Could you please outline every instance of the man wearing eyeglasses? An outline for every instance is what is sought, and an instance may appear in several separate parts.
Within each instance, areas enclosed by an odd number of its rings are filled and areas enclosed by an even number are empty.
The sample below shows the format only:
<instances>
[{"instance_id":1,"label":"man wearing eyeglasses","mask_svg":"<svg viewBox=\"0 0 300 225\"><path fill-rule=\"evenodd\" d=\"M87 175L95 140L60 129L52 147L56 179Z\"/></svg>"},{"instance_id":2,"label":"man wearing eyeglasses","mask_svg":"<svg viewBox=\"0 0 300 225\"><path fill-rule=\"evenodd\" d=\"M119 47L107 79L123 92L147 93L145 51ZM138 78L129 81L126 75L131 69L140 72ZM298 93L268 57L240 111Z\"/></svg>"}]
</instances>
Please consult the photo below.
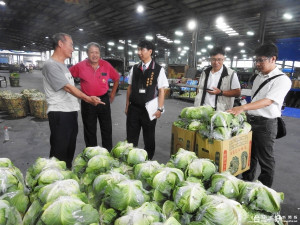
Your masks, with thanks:
<instances>
[{"instance_id":1,"label":"man wearing eyeglasses","mask_svg":"<svg viewBox=\"0 0 300 225\"><path fill-rule=\"evenodd\" d=\"M277 68L275 63L278 56L278 50L275 44L267 43L262 45L255 50L256 59L254 61L256 65L256 68L259 72L253 83L252 92L252 96L254 95L262 83L266 80L273 77L275 78L271 80L262 87L252 99L251 103L233 108L227 112L237 115L245 111L247 112L247 118L252 127L253 134L252 139L251 160L250 169L242 174L243 179L249 181L253 181L256 173L257 162L259 162L261 168L261 172L258 178L264 185L271 187L273 182L275 163L273 151L274 142L277 134L277 117L281 117L281 108L285 97L291 87L291 80ZM277 77L274 76L281 75Z\"/></svg>"},{"instance_id":2,"label":"man wearing eyeglasses","mask_svg":"<svg viewBox=\"0 0 300 225\"><path fill-rule=\"evenodd\" d=\"M194 106L206 105L210 105L217 110L221 111L225 111L232 108L234 103L234 98L240 96L241 91L240 88L240 84L236 72L231 69L226 67L223 63L225 58L225 50L221 47L215 47L210 53L210 58L211 66L202 72L199 79L199 84L197 90L197 95L195 99Z\"/></svg>"}]
</instances>

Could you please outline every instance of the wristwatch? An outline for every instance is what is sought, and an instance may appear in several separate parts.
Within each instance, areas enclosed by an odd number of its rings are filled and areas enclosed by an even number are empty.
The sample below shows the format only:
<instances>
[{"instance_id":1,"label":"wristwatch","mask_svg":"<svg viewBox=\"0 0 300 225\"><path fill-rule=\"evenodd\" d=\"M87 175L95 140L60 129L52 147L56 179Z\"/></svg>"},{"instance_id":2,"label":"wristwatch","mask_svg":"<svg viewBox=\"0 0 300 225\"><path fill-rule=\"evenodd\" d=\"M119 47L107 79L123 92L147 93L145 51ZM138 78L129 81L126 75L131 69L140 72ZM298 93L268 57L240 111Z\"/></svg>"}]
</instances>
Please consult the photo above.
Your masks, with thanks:
<instances>
[{"instance_id":1,"label":"wristwatch","mask_svg":"<svg viewBox=\"0 0 300 225\"><path fill-rule=\"evenodd\" d=\"M221 89L221 92L217 95L222 96L223 95L223 91Z\"/></svg>"},{"instance_id":2,"label":"wristwatch","mask_svg":"<svg viewBox=\"0 0 300 225\"><path fill-rule=\"evenodd\" d=\"M161 112L161 113L164 112L164 107L158 107L157 110Z\"/></svg>"}]
</instances>

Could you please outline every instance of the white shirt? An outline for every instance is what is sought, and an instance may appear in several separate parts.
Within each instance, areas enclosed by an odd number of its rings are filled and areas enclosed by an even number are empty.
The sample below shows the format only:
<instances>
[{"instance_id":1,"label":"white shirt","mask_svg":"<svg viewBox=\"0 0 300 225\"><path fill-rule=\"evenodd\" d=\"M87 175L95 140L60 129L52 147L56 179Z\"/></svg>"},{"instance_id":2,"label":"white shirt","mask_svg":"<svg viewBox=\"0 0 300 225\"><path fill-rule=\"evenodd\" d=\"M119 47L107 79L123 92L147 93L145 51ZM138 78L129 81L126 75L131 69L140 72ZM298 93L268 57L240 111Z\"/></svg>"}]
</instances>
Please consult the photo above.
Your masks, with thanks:
<instances>
[{"instance_id":1,"label":"white shirt","mask_svg":"<svg viewBox=\"0 0 300 225\"><path fill-rule=\"evenodd\" d=\"M257 94L252 100L252 103L265 98L275 101L272 104L266 107L254 110L249 110L247 114L269 118L275 118L281 116L281 109L284 99L291 87L291 81L289 77L285 75L277 77L266 84ZM261 84L267 79L276 75L283 74L277 67L266 75L259 73L254 81L252 89L252 97L255 92Z\"/></svg>"},{"instance_id":2,"label":"white shirt","mask_svg":"<svg viewBox=\"0 0 300 225\"><path fill-rule=\"evenodd\" d=\"M223 71L223 65L220 70L214 73L213 74L211 69L208 80L207 87L208 88L213 90L213 87L217 87L222 73ZM216 95L211 94L207 93L205 97L204 104L205 105L215 106L215 101ZM238 78L236 72L234 72L232 80L231 89L240 89L240 83Z\"/></svg>"},{"instance_id":3,"label":"white shirt","mask_svg":"<svg viewBox=\"0 0 300 225\"><path fill-rule=\"evenodd\" d=\"M161 69L158 77L157 80L158 89L163 88L168 88L169 86L168 80L166 76L164 68L162 67ZM129 75L128 84L132 84L133 71L133 67L132 67L129 73ZM146 65L146 68L148 68L152 60L150 61L144 65ZM142 63L142 68L144 64L145 63Z\"/></svg>"}]
</instances>

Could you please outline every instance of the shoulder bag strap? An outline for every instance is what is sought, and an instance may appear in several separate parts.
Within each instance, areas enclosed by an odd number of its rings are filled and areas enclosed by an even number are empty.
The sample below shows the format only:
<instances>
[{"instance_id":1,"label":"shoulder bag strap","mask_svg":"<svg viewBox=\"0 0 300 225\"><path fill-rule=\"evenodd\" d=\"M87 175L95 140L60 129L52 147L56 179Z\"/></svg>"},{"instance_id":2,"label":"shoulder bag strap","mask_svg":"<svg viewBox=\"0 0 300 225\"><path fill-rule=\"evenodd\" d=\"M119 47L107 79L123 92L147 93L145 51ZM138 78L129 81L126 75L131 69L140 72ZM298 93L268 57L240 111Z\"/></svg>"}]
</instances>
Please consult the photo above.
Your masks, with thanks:
<instances>
[{"instance_id":1,"label":"shoulder bag strap","mask_svg":"<svg viewBox=\"0 0 300 225\"><path fill-rule=\"evenodd\" d=\"M270 78L269 78L262 83L255 92L253 96L252 97L253 100L254 98L257 94L262 88L264 86L273 79L274 79L280 76L284 75L285 74L280 74L275 76L274 76Z\"/></svg>"}]
</instances>

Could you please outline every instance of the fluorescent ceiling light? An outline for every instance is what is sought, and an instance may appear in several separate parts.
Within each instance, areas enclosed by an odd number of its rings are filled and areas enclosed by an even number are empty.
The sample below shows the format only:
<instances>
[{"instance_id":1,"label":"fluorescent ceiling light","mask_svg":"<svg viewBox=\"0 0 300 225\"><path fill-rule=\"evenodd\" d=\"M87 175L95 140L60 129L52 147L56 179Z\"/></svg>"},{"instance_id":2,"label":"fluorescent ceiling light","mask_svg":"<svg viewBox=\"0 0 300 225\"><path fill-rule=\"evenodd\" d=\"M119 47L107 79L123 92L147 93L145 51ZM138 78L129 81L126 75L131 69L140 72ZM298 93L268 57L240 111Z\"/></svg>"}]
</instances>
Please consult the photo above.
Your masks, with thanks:
<instances>
[{"instance_id":1,"label":"fluorescent ceiling light","mask_svg":"<svg viewBox=\"0 0 300 225\"><path fill-rule=\"evenodd\" d=\"M181 31L175 31L175 35L179 36L183 36L184 33Z\"/></svg>"},{"instance_id":2,"label":"fluorescent ceiling light","mask_svg":"<svg viewBox=\"0 0 300 225\"><path fill-rule=\"evenodd\" d=\"M197 24L195 20L190 20L189 22L188 20L188 25L187 25L189 30L194 30L196 28Z\"/></svg>"},{"instance_id":3,"label":"fluorescent ceiling light","mask_svg":"<svg viewBox=\"0 0 300 225\"><path fill-rule=\"evenodd\" d=\"M201 52L198 52L195 54L200 55L201 55Z\"/></svg>"},{"instance_id":4,"label":"fluorescent ceiling light","mask_svg":"<svg viewBox=\"0 0 300 225\"><path fill-rule=\"evenodd\" d=\"M83 31L83 29L81 28L79 28L79 31Z\"/></svg>"},{"instance_id":5,"label":"fluorescent ceiling light","mask_svg":"<svg viewBox=\"0 0 300 225\"><path fill-rule=\"evenodd\" d=\"M229 47L225 47L225 51L231 51L231 48Z\"/></svg>"},{"instance_id":6,"label":"fluorescent ceiling light","mask_svg":"<svg viewBox=\"0 0 300 225\"><path fill-rule=\"evenodd\" d=\"M253 31L249 31L248 30L247 35L252 36L254 35L254 32Z\"/></svg>"},{"instance_id":7,"label":"fluorescent ceiling light","mask_svg":"<svg viewBox=\"0 0 300 225\"><path fill-rule=\"evenodd\" d=\"M206 36L203 38L207 41L213 40L212 39L212 37L210 36Z\"/></svg>"},{"instance_id":8,"label":"fluorescent ceiling light","mask_svg":"<svg viewBox=\"0 0 300 225\"><path fill-rule=\"evenodd\" d=\"M107 49L110 51L113 49L109 48Z\"/></svg>"},{"instance_id":9,"label":"fluorescent ceiling light","mask_svg":"<svg viewBox=\"0 0 300 225\"><path fill-rule=\"evenodd\" d=\"M127 53L130 55L134 54L130 51Z\"/></svg>"},{"instance_id":10,"label":"fluorescent ceiling light","mask_svg":"<svg viewBox=\"0 0 300 225\"><path fill-rule=\"evenodd\" d=\"M119 46L117 47L119 50L123 50L125 48L123 46Z\"/></svg>"},{"instance_id":11,"label":"fluorescent ceiling light","mask_svg":"<svg viewBox=\"0 0 300 225\"><path fill-rule=\"evenodd\" d=\"M142 5L138 5L137 8L137 12L141 14L142 13L144 12L144 7Z\"/></svg>"},{"instance_id":12,"label":"fluorescent ceiling light","mask_svg":"<svg viewBox=\"0 0 300 225\"><path fill-rule=\"evenodd\" d=\"M145 36L146 40L153 40L153 37L151 35L147 35Z\"/></svg>"},{"instance_id":13,"label":"fluorescent ceiling light","mask_svg":"<svg viewBox=\"0 0 300 225\"><path fill-rule=\"evenodd\" d=\"M189 47L185 46L184 47L185 50L189 50Z\"/></svg>"},{"instance_id":14,"label":"fluorescent ceiling light","mask_svg":"<svg viewBox=\"0 0 300 225\"><path fill-rule=\"evenodd\" d=\"M84 46L85 50L87 47L88 46Z\"/></svg>"},{"instance_id":15,"label":"fluorescent ceiling light","mask_svg":"<svg viewBox=\"0 0 300 225\"><path fill-rule=\"evenodd\" d=\"M208 45L207 47L210 49L214 48L213 47L213 45Z\"/></svg>"},{"instance_id":16,"label":"fluorescent ceiling light","mask_svg":"<svg viewBox=\"0 0 300 225\"><path fill-rule=\"evenodd\" d=\"M232 57L235 59L238 57L236 56Z\"/></svg>"},{"instance_id":17,"label":"fluorescent ceiling light","mask_svg":"<svg viewBox=\"0 0 300 225\"><path fill-rule=\"evenodd\" d=\"M128 40L128 43L131 43L131 40Z\"/></svg>"},{"instance_id":18,"label":"fluorescent ceiling light","mask_svg":"<svg viewBox=\"0 0 300 225\"><path fill-rule=\"evenodd\" d=\"M200 50L202 51L200 52L206 52L208 51L204 48Z\"/></svg>"},{"instance_id":19,"label":"fluorescent ceiling light","mask_svg":"<svg viewBox=\"0 0 300 225\"><path fill-rule=\"evenodd\" d=\"M139 51L135 50L135 54L139 53L137 52Z\"/></svg>"},{"instance_id":20,"label":"fluorescent ceiling light","mask_svg":"<svg viewBox=\"0 0 300 225\"><path fill-rule=\"evenodd\" d=\"M113 46L116 44L113 42L108 42L108 45Z\"/></svg>"},{"instance_id":21,"label":"fluorescent ceiling light","mask_svg":"<svg viewBox=\"0 0 300 225\"><path fill-rule=\"evenodd\" d=\"M44 38L48 39L50 37L47 36Z\"/></svg>"},{"instance_id":22,"label":"fluorescent ceiling light","mask_svg":"<svg viewBox=\"0 0 300 225\"><path fill-rule=\"evenodd\" d=\"M138 45L135 44L131 45L133 48L137 48L137 46Z\"/></svg>"},{"instance_id":23,"label":"fluorescent ceiling light","mask_svg":"<svg viewBox=\"0 0 300 225\"><path fill-rule=\"evenodd\" d=\"M182 49L180 47L176 50L181 51Z\"/></svg>"},{"instance_id":24,"label":"fluorescent ceiling light","mask_svg":"<svg viewBox=\"0 0 300 225\"><path fill-rule=\"evenodd\" d=\"M293 16L289 13L284 13L283 16L283 18L289 20L293 18Z\"/></svg>"},{"instance_id":25,"label":"fluorescent ceiling light","mask_svg":"<svg viewBox=\"0 0 300 225\"><path fill-rule=\"evenodd\" d=\"M227 35L232 36L236 36L240 34L236 32L234 33L230 33Z\"/></svg>"},{"instance_id":26,"label":"fluorescent ceiling light","mask_svg":"<svg viewBox=\"0 0 300 225\"><path fill-rule=\"evenodd\" d=\"M77 47L73 48L76 50L79 50L79 48Z\"/></svg>"},{"instance_id":27,"label":"fluorescent ceiling light","mask_svg":"<svg viewBox=\"0 0 300 225\"><path fill-rule=\"evenodd\" d=\"M178 59L182 59L181 58L179 55Z\"/></svg>"},{"instance_id":28,"label":"fluorescent ceiling light","mask_svg":"<svg viewBox=\"0 0 300 225\"><path fill-rule=\"evenodd\" d=\"M0 5L5 6L7 4L3 1L0 1Z\"/></svg>"},{"instance_id":29,"label":"fluorescent ceiling light","mask_svg":"<svg viewBox=\"0 0 300 225\"><path fill-rule=\"evenodd\" d=\"M244 46L244 42L239 42L238 45L240 46Z\"/></svg>"},{"instance_id":30,"label":"fluorescent ceiling light","mask_svg":"<svg viewBox=\"0 0 300 225\"><path fill-rule=\"evenodd\" d=\"M245 53L245 50L243 49L239 52L244 53Z\"/></svg>"}]
</instances>

